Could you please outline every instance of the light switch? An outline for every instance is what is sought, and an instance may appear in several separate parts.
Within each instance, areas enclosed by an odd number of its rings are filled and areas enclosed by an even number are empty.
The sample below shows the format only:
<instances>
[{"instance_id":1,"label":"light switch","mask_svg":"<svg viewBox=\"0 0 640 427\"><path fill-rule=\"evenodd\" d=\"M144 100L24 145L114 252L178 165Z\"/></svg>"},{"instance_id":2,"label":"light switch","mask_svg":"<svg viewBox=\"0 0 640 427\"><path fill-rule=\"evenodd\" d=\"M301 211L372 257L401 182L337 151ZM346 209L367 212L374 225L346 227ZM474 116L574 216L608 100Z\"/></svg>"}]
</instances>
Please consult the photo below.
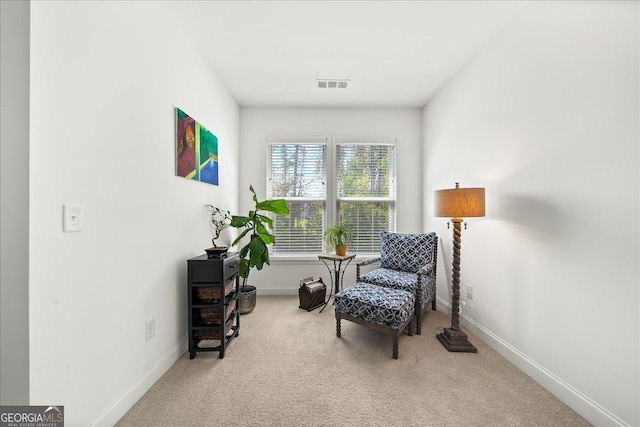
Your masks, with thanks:
<instances>
[{"instance_id":1,"label":"light switch","mask_svg":"<svg viewBox=\"0 0 640 427\"><path fill-rule=\"evenodd\" d=\"M63 205L63 232L69 232L82 231L82 206L76 205Z\"/></svg>"}]
</instances>

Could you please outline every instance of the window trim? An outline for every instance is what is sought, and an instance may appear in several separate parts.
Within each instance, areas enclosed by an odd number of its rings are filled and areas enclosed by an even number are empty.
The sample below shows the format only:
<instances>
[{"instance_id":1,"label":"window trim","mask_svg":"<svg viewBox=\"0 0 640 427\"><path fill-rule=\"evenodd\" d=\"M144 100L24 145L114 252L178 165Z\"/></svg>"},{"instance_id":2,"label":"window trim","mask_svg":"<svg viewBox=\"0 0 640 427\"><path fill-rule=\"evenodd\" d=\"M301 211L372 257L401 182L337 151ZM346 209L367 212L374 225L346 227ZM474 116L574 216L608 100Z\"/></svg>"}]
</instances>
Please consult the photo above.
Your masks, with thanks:
<instances>
[{"instance_id":1,"label":"window trim","mask_svg":"<svg viewBox=\"0 0 640 427\"><path fill-rule=\"evenodd\" d=\"M326 198L307 198L293 197L284 199L291 200L325 201L326 206L326 227L337 221L337 207L339 201L369 201L394 202L393 230L397 230L397 215L398 196L400 185L398 171L399 147L397 135L382 134L374 135L361 134L353 135L341 134L295 136L289 135L280 135L269 136L265 138L267 150L266 163L267 179L271 169L268 145L277 144L325 144L327 153L325 169L326 177ZM393 167L394 173L395 197L338 197L338 182L336 168L338 145L390 145L395 147L395 155ZM316 254L302 253L274 253L273 249L269 246L270 258L278 263L299 262L318 259ZM363 259L378 253L358 253L355 259ZM266 178L265 187L266 194L269 194L269 182Z\"/></svg>"},{"instance_id":2,"label":"window trim","mask_svg":"<svg viewBox=\"0 0 640 427\"><path fill-rule=\"evenodd\" d=\"M265 138L266 142L266 170L265 191L268 198L276 197L285 199L287 201L299 201L322 202L325 204L325 211L324 215L325 223L325 227L328 220L327 209L328 199L330 189L328 185L329 174L328 167L330 147L330 136L322 135L310 135L298 137L289 135L287 136L272 136ZM325 166L324 189L325 197L282 197L270 195L270 183L269 178L271 171L271 166L270 145L281 145L283 144L308 145L323 145L325 152ZM275 248L271 244L268 248L270 259L307 259L318 256L303 252L292 253L288 252L282 253L274 252ZM268 215L275 220L273 213ZM320 245L324 246L323 238Z\"/></svg>"},{"instance_id":3,"label":"window trim","mask_svg":"<svg viewBox=\"0 0 640 427\"><path fill-rule=\"evenodd\" d=\"M339 201L386 201L394 203L393 230L397 230L397 211L395 210L397 206L398 184L397 164L398 162L398 137L394 135L351 135L337 134L332 136L330 148L330 152L332 172L332 185L331 189L333 197L331 201L331 212L328 212L328 223L331 224L338 220L338 215L337 210ZM394 172L394 191L395 197L382 198L372 197L338 197L338 186L337 173L335 170L337 162L337 145L364 145L368 146L379 145L395 146L395 155L393 168Z\"/></svg>"}]
</instances>

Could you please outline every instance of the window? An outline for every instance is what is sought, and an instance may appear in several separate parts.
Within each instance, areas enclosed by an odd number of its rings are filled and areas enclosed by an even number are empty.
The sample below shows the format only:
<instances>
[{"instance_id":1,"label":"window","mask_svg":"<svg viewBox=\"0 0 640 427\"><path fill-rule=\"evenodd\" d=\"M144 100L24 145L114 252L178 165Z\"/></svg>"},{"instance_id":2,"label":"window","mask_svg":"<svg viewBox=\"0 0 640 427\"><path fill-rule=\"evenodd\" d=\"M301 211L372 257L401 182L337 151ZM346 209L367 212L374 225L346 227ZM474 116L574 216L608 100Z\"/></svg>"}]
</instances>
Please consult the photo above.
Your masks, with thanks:
<instances>
[{"instance_id":1,"label":"window","mask_svg":"<svg viewBox=\"0 0 640 427\"><path fill-rule=\"evenodd\" d=\"M274 231L277 237L272 253L279 255L292 255L317 254L325 251L323 237L327 224L339 221L352 225L355 237L350 246L351 251L361 253L378 253L380 248L379 231L395 231L395 205L396 189L395 174L396 151L395 139L361 139L333 137L332 144L328 144L328 138L284 141L276 140L268 142L267 194L269 198L284 198L288 203L290 214L286 216L277 216L274 220Z\"/></svg>"},{"instance_id":2,"label":"window","mask_svg":"<svg viewBox=\"0 0 640 427\"><path fill-rule=\"evenodd\" d=\"M274 253L281 254L299 254L312 253L316 254L322 251L323 243L323 235L326 224L327 191L326 186L327 145L325 139L324 142L292 142L272 143L268 144L267 192L268 198L282 198L287 200L290 212L287 216L279 215L274 218L274 232L277 237L273 249Z\"/></svg>"},{"instance_id":3,"label":"window","mask_svg":"<svg viewBox=\"0 0 640 427\"><path fill-rule=\"evenodd\" d=\"M351 143L343 144L338 140L336 147L336 165L337 187L336 203L338 220L351 225L354 232L354 240L350 246L354 252L365 253L377 253L380 249L380 231L395 231L395 145L385 144Z\"/></svg>"}]
</instances>

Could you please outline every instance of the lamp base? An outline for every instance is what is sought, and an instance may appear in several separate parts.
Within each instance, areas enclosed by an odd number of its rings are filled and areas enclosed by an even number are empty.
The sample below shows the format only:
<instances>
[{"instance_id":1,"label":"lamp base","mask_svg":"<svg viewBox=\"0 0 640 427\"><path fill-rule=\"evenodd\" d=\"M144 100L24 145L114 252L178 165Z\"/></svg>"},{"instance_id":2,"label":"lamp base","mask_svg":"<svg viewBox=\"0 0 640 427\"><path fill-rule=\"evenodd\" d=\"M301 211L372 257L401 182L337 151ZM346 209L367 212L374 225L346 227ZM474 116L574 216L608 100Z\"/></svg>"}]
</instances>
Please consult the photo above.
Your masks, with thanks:
<instances>
[{"instance_id":1,"label":"lamp base","mask_svg":"<svg viewBox=\"0 0 640 427\"><path fill-rule=\"evenodd\" d=\"M446 349L450 352L460 352L477 353L477 349L469 341L466 334L460 330L454 330L450 328L445 328L443 332L436 335L438 339Z\"/></svg>"}]
</instances>

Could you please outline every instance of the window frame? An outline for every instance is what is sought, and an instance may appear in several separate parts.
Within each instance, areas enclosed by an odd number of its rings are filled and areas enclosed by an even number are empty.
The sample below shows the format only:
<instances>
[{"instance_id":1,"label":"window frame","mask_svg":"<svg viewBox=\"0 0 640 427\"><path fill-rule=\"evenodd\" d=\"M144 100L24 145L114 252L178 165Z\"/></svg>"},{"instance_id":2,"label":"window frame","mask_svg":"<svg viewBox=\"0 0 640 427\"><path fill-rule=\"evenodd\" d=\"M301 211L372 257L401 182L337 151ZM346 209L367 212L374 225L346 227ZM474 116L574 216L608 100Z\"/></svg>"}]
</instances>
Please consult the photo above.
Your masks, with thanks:
<instances>
[{"instance_id":1,"label":"window frame","mask_svg":"<svg viewBox=\"0 0 640 427\"><path fill-rule=\"evenodd\" d=\"M331 206L331 211L328 216L329 225L339 220L338 213L338 205L340 201L347 201L364 202L368 201L379 202L393 202L393 214L389 226L388 231L395 232L397 228L397 213L398 175L397 171L398 155L398 137L389 135L332 135L330 151L332 171L332 198L326 197L330 200ZM394 156L393 163L390 167L390 172L393 171L393 196L381 197L366 196L364 197L339 197L338 190L338 176L337 165L338 145L356 145L371 146L378 145L393 146L395 151ZM358 252L358 254L369 256L378 254L380 252ZM325 251L332 249L324 247Z\"/></svg>"},{"instance_id":2,"label":"window frame","mask_svg":"<svg viewBox=\"0 0 640 427\"><path fill-rule=\"evenodd\" d=\"M399 179L398 172L398 137L393 135L337 135L288 136L272 136L265 138L267 150L266 161L266 182L265 186L266 194L270 194L269 176L271 169L271 160L269 152L269 145L286 144L324 144L326 148L325 181L325 220L323 234L327 227L338 220L338 201L381 201L393 203L393 217L390 221L389 231L395 232L397 228L397 215ZM389 145L395 147L395 154L392 167L394 174L394 185L393 196L383 197L338 197L337 154L337 145ZM270 255L274 260L300 260L315 259L316 255L302 252L294 253L279 253L275 248L269 247ZM331 252L332 248L327 248L323 237L322 242L322 253ZM358 252L358 256L367 256L376 255L378 252ZM322 198L301 198L305 200L322 201ZM301 199L294 197L288 198L284 200Z\"/></svg>"},{"instance_id":3,"label":"window frame","mask_svg":"<svg viewBox=\"0 0 640 427\"><path fill-rule=\"evenodd\" d=\"M284 137L270 137L266 138L266 176L265 193L268 198L282 198L288 201L299 201L324 202L325 207L324 218L321 235L323 234L329 221L328 214L328 205L329 201L328 196L330 191L328 181L330 173L328 169L330 154L330 136L308 136L298 137L286 136ZM270 192L270 185L269 181L271 170L271 166L270 145L284 145L286 144L291 145L325 145L325 163L324 167L325 175L324 179L325 197L290 197L272 196ZM276 244L268 247L270 257L274 259L290 259L301 258L306 259L314 256L307 252L277 252L277 231L276 234ZM324 240L321 236L321 245L323 251L324 249ZM273 213L268 215L275 220Z\"/></svg>"}]
</instances>

